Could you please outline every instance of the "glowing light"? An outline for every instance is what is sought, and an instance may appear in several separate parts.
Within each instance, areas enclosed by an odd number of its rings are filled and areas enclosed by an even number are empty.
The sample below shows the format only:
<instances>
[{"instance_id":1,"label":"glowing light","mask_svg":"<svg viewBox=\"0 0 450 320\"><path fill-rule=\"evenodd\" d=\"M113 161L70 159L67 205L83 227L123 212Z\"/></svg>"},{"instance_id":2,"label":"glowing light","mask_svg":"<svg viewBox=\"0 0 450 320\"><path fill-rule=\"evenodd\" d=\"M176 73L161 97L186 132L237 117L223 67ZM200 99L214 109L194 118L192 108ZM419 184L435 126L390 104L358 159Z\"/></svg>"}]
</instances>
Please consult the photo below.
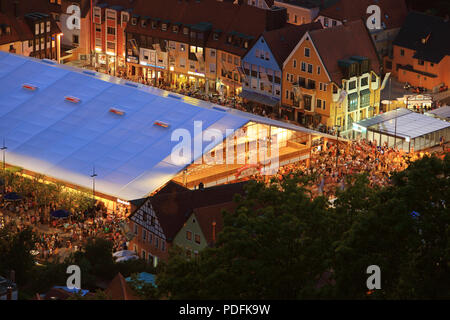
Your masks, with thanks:
<instances>
[{"instance_id":1,"label":"glowing light","mask_svg":"<svg viewBox=\"0 0 450 320\"><path fill-rule=\"evenodd\" d=\"M29 90L34 91L38 88L37 87L29 84L23 84L22 88L23 86L23 88Z\"/></svg>"},{"instance_id":2,"label":"glowing light","mask_svg":"<svg viewBox=\"0 0 450 320\"><path fill-rule=\"evenodd\" d=\"M118 198L117 201L119 203L129 206L130 204L130 202L125 201Z\"/></svg>"},{"instance_id":3,"label":"glowing light","mask_svg":"<svg viewBox=\"0 0 450 320\"><path fill-rule=\"evenodd\" d=\"M154 124L159 126L162 127L166 128L169 127L169 124L166 123L161 121L155 121Z\"/></svg>"},{"instance_id":4,"label":"glowing light","mask_svg":"<svg viewBox=\"0 0 450 320\"><path fill-rule=\"evenodd\" d=\"M79 103L80 101L80 99L75 97L70 96L66 96L65 99L67 101L74 103Z\"/></svg>"}]
</instances>

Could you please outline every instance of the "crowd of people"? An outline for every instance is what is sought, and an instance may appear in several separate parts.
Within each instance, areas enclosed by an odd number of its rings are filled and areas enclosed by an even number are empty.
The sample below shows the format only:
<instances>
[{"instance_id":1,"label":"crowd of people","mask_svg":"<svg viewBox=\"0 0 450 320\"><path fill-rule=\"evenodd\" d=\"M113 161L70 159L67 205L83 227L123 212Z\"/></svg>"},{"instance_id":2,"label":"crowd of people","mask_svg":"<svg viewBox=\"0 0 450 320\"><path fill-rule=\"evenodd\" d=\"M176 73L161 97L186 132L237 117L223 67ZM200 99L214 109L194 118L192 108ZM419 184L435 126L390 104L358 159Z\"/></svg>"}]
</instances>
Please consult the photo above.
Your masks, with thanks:
<instances>
[{"instance_id":1,"label":"crowd of people","mask_svg":"<svg viewBox=\"0 0 450 320\"><path fill-rule=\"evenodd\" d=\"M315 148L312 152L310 162L304 161L288 164L279 168L276 178L281 181L286 176L294 172L298 172L302 175L316 177L309 189L313 198L322 195L331 200L335 198L337 189L345 190L346 177L355 174L367 173L370 187L389 185L392 172L401 171L407 168L410 162L413 162L425 156L430 156L430 152L425 152L407 153L403 151L391 148L386 145L379 147L375 142L363 140L341 142L338 147L334 144L328 142ZM252 178L269 183L271 177L258 174Z\"/></svg>"},{"instance_id":2,"label":"crowd of people","mask_svg":"<svg viewBox=\"0 0 450 320\"><path fill-rule=\"evenodd\" d=\"M63 257L72 252L79 250L84 247L88 239L94 237L99 237L113 241L113 251L122 250L126 245L127 240L122 229L121 224L123 220L123 216L112 214L107 214L106 209L100 201L93 212L79 212L75 211L66 218L55 218L50 213L56 210L57 204L51 203L47 209L36 205L31 199L24 199L13 203L3 200L0 205L0 209L3 225L13 223L18 233L19 232L30 226L36 235L36 239L35 248L32 253L36 256L37 260L43 261L47 260L51 261L59 256Z\"/></svg>"}]
</instances>

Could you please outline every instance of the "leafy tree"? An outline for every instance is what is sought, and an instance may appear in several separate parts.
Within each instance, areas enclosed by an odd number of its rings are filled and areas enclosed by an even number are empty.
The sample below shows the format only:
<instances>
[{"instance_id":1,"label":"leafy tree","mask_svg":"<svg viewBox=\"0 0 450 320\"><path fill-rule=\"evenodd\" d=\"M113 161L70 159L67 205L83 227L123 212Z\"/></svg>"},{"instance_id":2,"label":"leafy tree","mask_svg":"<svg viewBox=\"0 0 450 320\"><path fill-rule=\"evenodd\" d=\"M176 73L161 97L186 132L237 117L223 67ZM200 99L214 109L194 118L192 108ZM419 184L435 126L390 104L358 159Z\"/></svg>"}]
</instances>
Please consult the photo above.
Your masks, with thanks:
<instances>
[{"instance_id":1,"label":"leafy tree","mask_svg":"<svg viewBox=\"0 0 450 320\"><path fill-rule=\"evenodd\" d=\"M331 244L330 236L332 225L326 210L327 204L324 198L320 197L313 200L309 197L305 188L306 180L296 175L286 176L281 183L273 181L269 188L260 183L250 183L245 197L238 197L238 208L234 214L224 214L225 229L218 235L217 247L207 249L200 254L199 260L185 261L181 255L173 255L165 269L158 277L158 286L162 292L176 299L291 299L317 297L316 287L320 276L330 268L329 248Z\"/></svg>"},{"instance_id":2,"label":"leafy tree","mask_svg":"<svg viewBox=\"0 0 450 320\"><path fill-rule=\"evenodd\" d=\"M131 275L131 280L129 283L130 286L137 295L141 298L145 300L153 300L158 299L159 293L156 287L150 283L146 283L146 282L138 279L138 275L139 274L135 273Z\"/></svg>"},{"instance_id":3,"label":"leafy tree","mask_svg":"<svg viewBox=\"0 0 450 320\"><path fill-rule=\"evenodd\" d=\"M450 298L449 274L450 274L449 212L450 190L450 154L443 161L436 157L426 158L412 163L406 171L392 174L390 186L382 188L369 188L367 174L348 177L345 191L337 191L338 199L331 208L322 197L311 200L305 187L308 183L308 178L302 178L297 174L290 175L281 182L272 182L269 187L251 182L244 197L237 197L238 207L235 213L224 213L224 229L218 236L218 241L215 248L208 248L201 252L198 259L186 260L182 248L172 248L167 264L163 264L157 279L159 293L172 299L295 299L299 298L384 299ZM381 289L369 294L366 283L369 276L366 272L369 265L378 265L381 269Z\"/></svg>"},{"instance_id":4,"label":"leafy tree","mask_svg":"<svg viewBox=\"0 0 450 320\"><path fill-rule=\"evenodd\" d=\"M11 270L14 270L16 275L16 282L19 284L23 284L27 282L31 270L34 265L34 259L30 252L35 246L35 236L31 229L28 228L18 232L13 224L10 224L0 229L0 273L8 275Z\"/></svg>"},{"instance_id":5,"label":"leafy tree","mask_svg":"<svg viewBox=\"0 0 450 320\"><path fill-rule=\"evenodd\" d=\"M333 296L341 298L367 298L366 280L368 276L365 272L369 265L377 265L381 268L382 290L377 290L369 297L394 299L399 298L450 298L450 288L448 278L450 273L449 234L450 214L448 204L450 197L450 158L448 154L443 161L435 157L422 159L411 164L407 170L393 175L392 185L377 192L367 198L367 204L359 207L359 214L355 215L352 205L360 201L357 191L352 188L341 194L341 199L347 200L337 203L336 214L351 216L348 228L335 243L334 276L336 283ZM367 191L368 186L358 186ZM420 214L414 218L413 212Z\"/></svg>"},{"instance_id":6,"label":"leafy tree","mask_svg":"<svg viewBox=\"0 0 450 320\"><path fill-rule=\"evenodd\" d=\"M101 290L96 290L93 294L89 293L84 296L83 296L79 293L75 293L70 297L66 300L111 300L111 298L105 291Z\"/></svg>"}]
</instances>

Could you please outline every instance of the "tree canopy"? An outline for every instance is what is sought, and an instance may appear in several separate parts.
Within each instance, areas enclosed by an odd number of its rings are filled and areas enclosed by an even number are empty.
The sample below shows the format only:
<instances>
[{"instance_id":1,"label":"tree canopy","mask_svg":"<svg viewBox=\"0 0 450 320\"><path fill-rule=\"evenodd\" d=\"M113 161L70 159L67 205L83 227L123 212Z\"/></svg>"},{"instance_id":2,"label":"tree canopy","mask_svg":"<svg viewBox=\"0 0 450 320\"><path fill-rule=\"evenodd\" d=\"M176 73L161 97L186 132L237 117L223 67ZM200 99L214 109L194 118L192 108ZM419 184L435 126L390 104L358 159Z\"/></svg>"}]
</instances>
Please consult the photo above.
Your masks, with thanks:
<instances>
[{"instance_id":1,"label":"tree canopy","mask_svg":"<svg viewBox=\"0 0 450 320\"><path fill-rule=\"evenodd\" d=\"M370 188L365 174L348 177L345 190L337 191L338 199L332 207L322 196L311 200L305 187L309 182L298 174L286 176L282 182L274 181L268 186L251 182L244 197L237 197L238 207L234 213L224 213L224 229L218 236L217 246L203 250L197 259L186 260L181 248L172 249L168 263L164 265L157 278L159 293L174 299L307 299L311 298L374 299L450 298L450 245L449 241L450 159L448 154L443 161L435 157L427 157L411 164L407 170L392 175L390 186L383 188ZM366 271L370 265L379 265L381 272L381 290L369 291L365 282L370 275Z\"/></svg>"}]
</instances>

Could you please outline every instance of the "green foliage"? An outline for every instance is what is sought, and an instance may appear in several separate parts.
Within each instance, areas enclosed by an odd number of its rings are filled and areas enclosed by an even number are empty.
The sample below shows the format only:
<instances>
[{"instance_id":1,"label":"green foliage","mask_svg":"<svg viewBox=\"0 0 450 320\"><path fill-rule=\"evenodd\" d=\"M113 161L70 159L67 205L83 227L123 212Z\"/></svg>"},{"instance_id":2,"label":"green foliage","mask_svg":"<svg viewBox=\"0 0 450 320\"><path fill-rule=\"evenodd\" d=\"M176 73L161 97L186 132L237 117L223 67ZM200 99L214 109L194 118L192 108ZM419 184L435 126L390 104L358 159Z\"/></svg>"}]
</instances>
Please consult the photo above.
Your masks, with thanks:
<instances>
[{"instance_id":1,"label":"green foliage","mask_svg":"<svg viewBox=\"0 0 450 320\"><path fill-rule=\"evenodd\" d=\"M18 233L13 224L9 224L0 230L0 274L9 276L11 270L15 270L16 282L20 285L26 283L29 279L31 269L34 265L34 258L29 252L34 249L35 240L34 242L35 236L31 229L25 229Z\"/></svg>"},{"instance_id":2,"label":"green foliage","mask_svg":"<svg viewBox=\"0 0 450 320\"><path fill-rule=\"evenodd\" d=\"M181 248L172 248L168 264L163 264L157 279L159 293L172 299L300 299L317 298L350 299L423 299L450 298L449 274L450 270L450 214L449 210L450 192L450 154L443 161L434 157L416 161L406 171L392 175L392 184L384 188L370 188L365 174L348 177L345 191L337 191L338 199L333 207L329 207L323 197L311 200L304 186L309 181L296 175L287 177L280 183L274 182L268 187L255 183L250 184L244 197L238 197L237 212L224 214L224 230L219 234L216 247L207 249L201 252L198 259L187 260ZM369 276L366 271L369 265L378 265L381 270L381 290L375 290L371 295L367 294L366 282ZM421 215L416 219L411 216L413 210ZM318 281L326 275L330 275L328 281Z\"/></svg>"},{"instance_id":3,"label":"green foliage","mask_svg":"<svg viewBox=\"0 0 450 320\"><path fill-rule=\"evenodd\" d=\"M76 293L74 294L66 300L111 300L111 298L105 291L101 290L96 290L95 293L91 294L89 294L89 293L84 296L83 297L80 293Z\"/></svg>"},{"instance_id":4,"label":"green foliage","mask_svg":"<svg viewBox=\"0 0 450 320\"><path fill-rule=\"evenodd\" d=\"M146 300L154 300L158 299L159 295L159 292L156 287L151 284L152 283L147 283L144 281L138 279L138 275L139 274L135 273L131 275L131 280L129 283L130 286L133 290L141 299Z\"/></svg>"},{"instance_id":5,"label":"green foliage","mask_svg":"<svg viewBox=\"0 0 450 320\"><path fill-rule=\"evenodd\" d=\"M158 277L158 286L164 294L170 294L173 299L286 299L316 297L315 287L318 277L329 268L329 252L325 249L331 245L329 216L326 210L327 205L323 197L312 200L307 195L302 181L295 175L287 178L280 184L273 182L270 188L258 183L251 183L247 189L247 197L238 199L238 208L236 213L224 215L225 228L218 236L217 247L208 249L202 252L199 260L186 261L182 256L176 254L172 256L166 268Z\"/></svg>"}]
</instances>

